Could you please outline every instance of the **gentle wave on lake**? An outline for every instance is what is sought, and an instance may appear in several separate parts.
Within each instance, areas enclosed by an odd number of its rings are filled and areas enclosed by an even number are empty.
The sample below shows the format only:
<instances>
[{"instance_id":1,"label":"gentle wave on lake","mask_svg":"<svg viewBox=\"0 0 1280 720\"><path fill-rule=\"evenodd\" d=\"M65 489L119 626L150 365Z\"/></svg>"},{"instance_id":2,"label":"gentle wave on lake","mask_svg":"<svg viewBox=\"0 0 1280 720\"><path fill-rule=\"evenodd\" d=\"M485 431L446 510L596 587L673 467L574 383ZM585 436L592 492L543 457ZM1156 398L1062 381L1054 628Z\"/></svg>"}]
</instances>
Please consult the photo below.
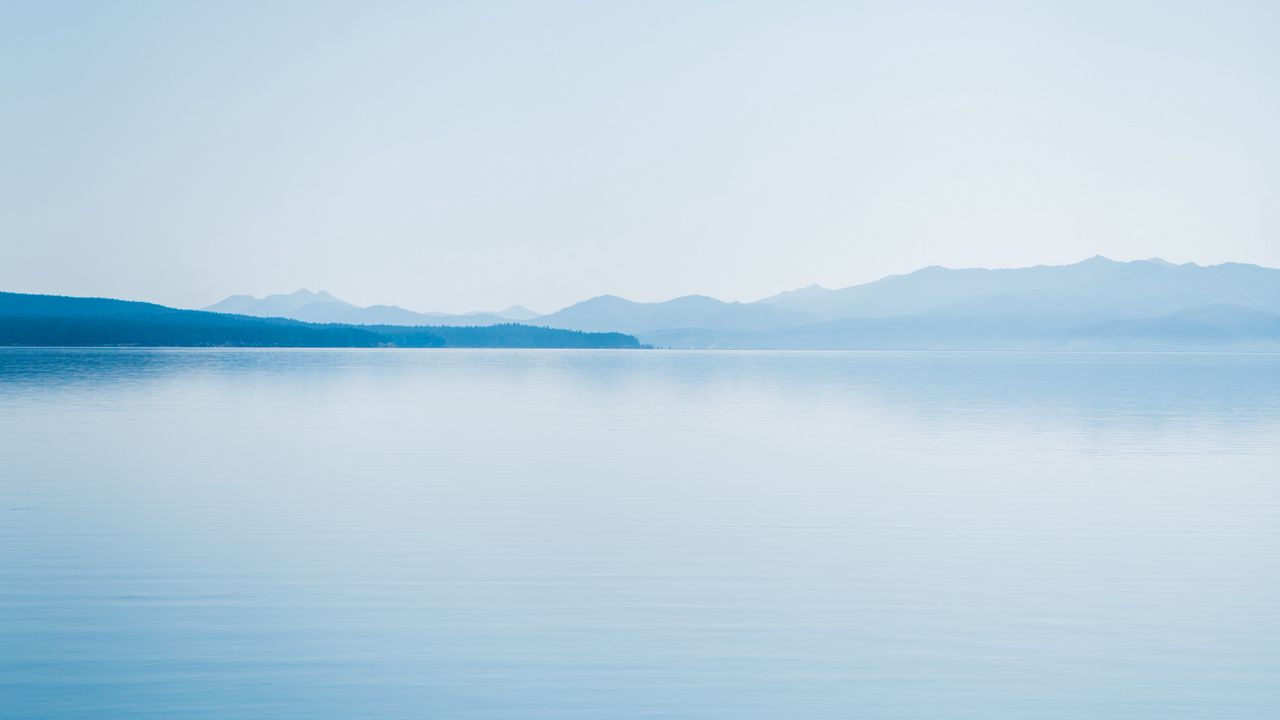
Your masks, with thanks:
<instances>
[{"instance_id":1,"label":"gentle wave on lake","mask_svg":"<svg viewBox=\"0 0 1280 720\"><path fill-rule=\"evenodd\" d=\"M7 718L504 718L791 718L1273 720L1280 710L1280 355L1169 354L640 352L634 351L0 350L0 716Z\"/></svg>"}]
</instances>

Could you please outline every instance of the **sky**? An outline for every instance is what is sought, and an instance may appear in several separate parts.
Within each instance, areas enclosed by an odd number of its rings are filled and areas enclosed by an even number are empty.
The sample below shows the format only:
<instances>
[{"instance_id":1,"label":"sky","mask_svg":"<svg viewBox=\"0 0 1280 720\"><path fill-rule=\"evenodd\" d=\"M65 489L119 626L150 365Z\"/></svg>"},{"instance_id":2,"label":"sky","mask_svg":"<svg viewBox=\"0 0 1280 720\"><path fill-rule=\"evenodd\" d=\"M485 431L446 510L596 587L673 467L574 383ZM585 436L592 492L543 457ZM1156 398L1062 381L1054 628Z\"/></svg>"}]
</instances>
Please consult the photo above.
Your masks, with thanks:
<instances>
[{"instance_id":1,"label":"sky","mask_svg":"<svg viewBox=\"0 0 1280 720\"><path fill-rule=\"evenodd\" d=\"M227 296L325 289L352 302L454 312L522 304L544 312L605 292L647 302L693 293L745 301L813 283L838 288L929 265L1002 267L1068 263L1098 254L1122 260L1158 256L1172 261L1280 263L1280 3L1270 2L659 2L161 2L0 2L0 290L139 299L198 308Z\"/></svg>"}]
</instances>

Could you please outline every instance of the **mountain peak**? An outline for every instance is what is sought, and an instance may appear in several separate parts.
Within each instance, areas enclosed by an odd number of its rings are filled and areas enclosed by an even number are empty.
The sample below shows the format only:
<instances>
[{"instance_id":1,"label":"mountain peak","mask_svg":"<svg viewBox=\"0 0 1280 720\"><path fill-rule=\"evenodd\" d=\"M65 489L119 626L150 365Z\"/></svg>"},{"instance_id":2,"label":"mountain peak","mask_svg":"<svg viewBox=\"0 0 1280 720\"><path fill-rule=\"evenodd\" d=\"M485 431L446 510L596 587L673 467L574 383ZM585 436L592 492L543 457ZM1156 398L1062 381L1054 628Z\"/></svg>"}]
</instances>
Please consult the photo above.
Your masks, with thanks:
<instances>
[{"instance_id":1,"label":"mountain peak","mask_svg":"<svg viewBox=\"0 0 1280 720\"><path fill-rule=\"evenodd\" d=\"M260 298L250 295L233 295L204 309L208 311L270 317L289 317L301 308L315 303L332 304L343 306L351 305L325 291L313 292L304 287L291 293L270 295Z\"/></svg>"},{"instance_id":2,"label":"mountain peak","mask_svg":"<svg viewBox=\"0 0 1280 720\"><path fill-rule=\"evenodd\" d=\"M313 292L305 288L301 288L283 297L287 297L301 301L345 302L325 290L321 290L317 292ZM268 296L263 300L282 296Z\"/></svg>"},{"instance_id":3,"label":"mountain peak","mask_svg":"<svg viewBox=\"0 0 1280 720\"><path fill-rule=\"evenodd\" d=\"M792 290L784 291L754 302L761 304L768 304L784 306L790 303L799 302L812 297L833 292L820 284L815 283L804 287Z\"/></svg>"},{"instance_id":4,"label":"mountain peak","mask_svg":"<svg viewBox=\"0 0 1280 720\"><path fill-rule=\"evenodd\" d=\"M1117 264L1117 262L1100 254L1098 254L1077 263L1075 265L1106 265Z\"/></svg>"},{"instance_id":5,"label":"mountain peak","mask_svg":"<svg viewBox=\"0 0 1280 720\"><path fill-rule=\"evenodd\" d=\"M492 314L510 320L521 321L534 319L540 317L542 314L532 310L522 305L516 304L498 311Z\"/></svg>"}]
</instances>

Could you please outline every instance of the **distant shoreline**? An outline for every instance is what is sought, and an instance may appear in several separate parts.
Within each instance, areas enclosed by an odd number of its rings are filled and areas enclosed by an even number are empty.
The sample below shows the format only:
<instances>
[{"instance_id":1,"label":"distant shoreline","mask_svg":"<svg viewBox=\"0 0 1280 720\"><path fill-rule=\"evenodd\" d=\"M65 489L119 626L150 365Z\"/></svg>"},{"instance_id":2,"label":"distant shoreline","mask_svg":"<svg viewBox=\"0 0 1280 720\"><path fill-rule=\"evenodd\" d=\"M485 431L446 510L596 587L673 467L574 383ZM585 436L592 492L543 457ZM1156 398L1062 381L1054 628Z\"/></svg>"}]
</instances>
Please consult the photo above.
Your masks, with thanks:
<instances>
[{"instance_id":1,"label":"distant shoreline","mask_svg":"<svg viewBox=\"0 0 1280 720\"><path fill-rule=\"evenodd\" d=\"M933 349L898 349L892 348L848 349L688 348L662 348L642 344L636 347L532 347L510 346L437 347L285 346L250 345L0 345L0 350L40 351L55 350L119 350L268 351L414 351L421 350L444 351L493 351L497 350L546 351L580 350L589 351L645 351L682 354L791 355L829 354L833 355L976 356L986 355L1065 356L1093 356L1112 355L1135 356L1280 356L1280 350L1216 349Z\"/></svg>"},{"instance_id":2,"label":"distant shoreline","mask_svg":"<svg viewBox=\"0 0 1280 720\"><path fill-rule=\"evenodd\" d=\"M483 326L364 326L310 323L280 318L263 318L180 309L147 303L107 299L0 293L0 346L52 347L261 348L587 348L639 349L645 347L632 335L612 332L586 332L528 326L514 323Z\"/></svg>"}]
</instances>

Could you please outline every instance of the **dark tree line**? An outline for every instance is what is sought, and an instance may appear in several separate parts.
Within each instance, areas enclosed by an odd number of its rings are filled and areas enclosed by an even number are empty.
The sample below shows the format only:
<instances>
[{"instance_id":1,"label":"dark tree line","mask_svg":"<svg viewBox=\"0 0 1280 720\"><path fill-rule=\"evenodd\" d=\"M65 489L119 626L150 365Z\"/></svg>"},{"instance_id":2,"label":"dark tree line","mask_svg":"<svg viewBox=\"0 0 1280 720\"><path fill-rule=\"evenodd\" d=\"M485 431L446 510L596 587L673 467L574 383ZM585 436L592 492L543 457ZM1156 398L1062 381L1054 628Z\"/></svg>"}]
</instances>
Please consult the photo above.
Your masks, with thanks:
<instances>
[{"instance_id":1,"label":"dark tree line","mask_svg":"<svg viewBox=\"0 0 1280 720\"><path fill-rule=\"evenodd\" d=\"M0 293L0 345L27 346L322 347L385 347L426 348L447 347L552 348L640 348L636 338L619 333L588 333L511 324L482 327L430 327L323 325L276 318L262 318L170 308L153 304L104 299Z\"/></svg>"}]
</instances>

